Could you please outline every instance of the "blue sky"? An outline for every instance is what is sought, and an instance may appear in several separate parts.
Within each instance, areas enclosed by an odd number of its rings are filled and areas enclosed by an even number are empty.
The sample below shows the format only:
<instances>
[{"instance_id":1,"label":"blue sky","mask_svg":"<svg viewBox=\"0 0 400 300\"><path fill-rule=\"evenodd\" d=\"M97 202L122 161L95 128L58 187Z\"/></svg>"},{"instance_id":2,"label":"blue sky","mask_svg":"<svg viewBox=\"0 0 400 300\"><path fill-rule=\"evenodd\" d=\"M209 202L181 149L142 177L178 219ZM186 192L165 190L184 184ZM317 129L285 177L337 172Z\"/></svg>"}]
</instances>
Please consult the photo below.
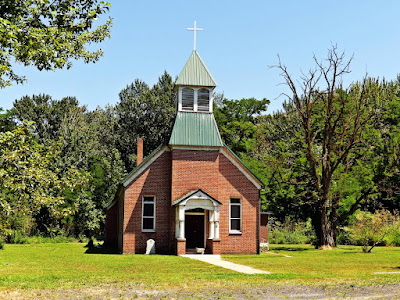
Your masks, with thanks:
<instances>
[{"instance_id":1,"label":"blue sky","mask_svg":"<svg viewBox=\"0 0 400 300\"><path fill-rule=\"evenodd\" d=\"M350 56L354 53L355 58L351 66L352 73L345 78L345 84L362 79L366 72L371 76L395 80L400 70L400 39L399 22L400 1L322 1L291 0L281 1L153 1L110 0L112 5L109 15L115 20L110 39L98 46L105 51L104 57L95 64L74 63L72 69L46 72L40 72L31 67L15 66L17 73L28 76L28 82L1 90L0 107L10 108L14 100L26 95L45 93L59 99L65 96L76 96L81 103L90 109L118 102L118 93L128 84L139 78L151 85L157 82L157 78L166 70L175 78L180 72L193 49L193 33L186 30L196 19L198 27L205 28L197 36L197 49L218 85L216 91L223 92L228 99L236 99L254 97L259 99L266 98L271 99L270 112L280 109L283 98L275 99L287 89L280 84L282 80L277 69L269 69L267 66L277 64L277 53L295 77L299 75L299 69L306 70L312 66L312 56L324 57L332 43L336 44Z\"/></svg>"}]
</instances>

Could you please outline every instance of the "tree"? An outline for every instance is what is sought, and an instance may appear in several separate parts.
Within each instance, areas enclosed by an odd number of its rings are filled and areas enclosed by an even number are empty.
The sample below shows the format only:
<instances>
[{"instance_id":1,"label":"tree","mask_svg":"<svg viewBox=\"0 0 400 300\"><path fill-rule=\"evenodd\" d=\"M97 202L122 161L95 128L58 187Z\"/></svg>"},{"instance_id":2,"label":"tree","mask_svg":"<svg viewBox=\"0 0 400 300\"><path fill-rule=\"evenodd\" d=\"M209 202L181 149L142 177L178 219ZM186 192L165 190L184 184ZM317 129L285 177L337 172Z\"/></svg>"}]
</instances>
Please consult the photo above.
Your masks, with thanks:
<instances>
[{"instance_id":1,"label":"tree","mask_svg":"<svg viewBox=\"0 0 400 300\"><path fill-rule=\"evenodd\" d=\"M4 113L3 114L3 110L0 106L0 133L3 133L7 131L11 131L15 126L15 124L13 118L13 112L12 110L8 110Z\"/></svg>"},{"instance_id":2,"label":"tree","mask_svg":"<svg viewBox=\"0 0 400 300\"><path fill-rule=\"evenodd\" d=\"M55 167L55 159L59 154L59 143L49 147L45 147L37 143L36 137L32 132L32 124L22 124L12 131L8 131L0 134L0 234L5 235L9 234L10 230L17 229L13 226L14 220L25 216L31 218L44 208L55 218L60 219L74 214L76 208L75 203L69 203L63 195L65 190L70 190L74 191L83 187L87 184L87 174L79 172L72 167L61 173L59 169Z\"/></svg>"},{"instance_id":3,"label":"tree","mask_svg":"<svg viewBox=\"0 0 400 300\"><path fill-rule=\"evenodd\" d=\"M392 92L398 90L395 83L388 83L368 78L344 90L341 80L344 75L350 72L351 59L346 60L344 53L339 53L335 45L329 52L325 64L314 57L315 67L302 77L298 85L281 62L276 66L281 72L286 84L290 89L291 95L285 94L297 117L301 130L290 133L295 139L294 143L299 147L289 156L279 162L285 169L295 172L290 181L282 182L288 186L293 185L297 191L301 186L303 196L313 210L313 223L317 236L317 246L330 248L336 246L336 236L338 232L338 224L366 204L385 188L385 183L397 173L398 167L397 157L398 147L389 137L380 121L382 105L388 99L399 96Z\"/></svg>"},{"instance_id":4,"label":"tree","mask_svg":"<svg viewBox=\"0 0 400 300\"><path fill-rule=\"evenodd\" d=\"M363 245L362 249L364 253L371 253L373 248L384 240L386 236L393 232L400 230L400 219L398 213L392 214L387 210L378 210L373 214L369 212L364 211L360 211L356 216L355 220L350 228L354 239L361 241Z\"/></svg>"},{"instance_id":5,"label":"tree","mask_svg":"<svg viewBox=\"0 0 400 300\"><path fill-rule=\"evenodd\" d=\"M18 122L31 121L35 122L34 130L37 135L39 143L47 144L59 139L61 123L65 115L68 114L71 108L77 108L79 104L78 100L74 97L65 97L60 100L55 100L50 95L38 94L40 95L26 96L14 101L12 113L14 118Z\"/></svg>"},{"instance_id":6,"label":"tree","mask_svg":"<svg viewBox=\"0 0 400 300\"><path fill-rule=\"evenodd\" d=\"M78 207L77 211L69 221L71 224L70 228L75 235L84 234L90 237L104 228L105 218L104 208L105 204L111 200L116 191L118 183L125 173L125 169L119 153L115 146L117 138L113 130L115 123L114 117L104 110L98 109L92 112L87 112L85 107L72 107L69 112L65 114L60 125L60 136L63 142L60 156L57 160L60 169L64 170L71 166L89 173L90 175L88 185L84 191L72 192L68 193L68 198L77 203Z\"/></svg>"},{"instance_id":7,"label":"tree","mask_svg":"<svg viewBox=\"0 0 400 300\"><path fill-rule=\"evenodd\" d=\"M249 155L258 163L258 167L254 170L259 177L263 179L265 186L262 192L261 204L264 211L269 211L282 223L288 216L295 220L306 220L311 217L312 207L309 202L309 198L308 187L302 184L298 184L305 180L304 167L302 163L305 157L301 140L297 135L301 130L300 119L293 106L288 103L283 103L284 111L276 112L273 114L260 117L258 121L258 129L255 138L255 146Z\"/></svg>"},{"instance_id":8,"label":"tree","mask_svg":"<svg viewBox=\"0 0 400 300\"><path fill-rule=\"evenodd\" d=\"M0 89L10 85L14 82L21 83L26 78L18 75L13 71L12 62L15 61L26 66L32 65L41 70L54 70L72 66L72 59L83 59L86 63L97 61L102 55L102 50L90 51L86 48L89 44L102 42L106 38L110 38L111 19L94 29L94 22L102 15L108 11L111 4L96 0L60 0L56 1L44 0L1 0L0 5Z\"/></svg>"},{"instance_id":9,"label":"tree","mask_svg":"<svg viewBox=\"0 0 400 300\"><path fill-rule=\"evenodd\" d=\"M54 100L50 95L34 95L30 97L26 96L14 102L13 115L16 121L20 123L29 120L35 121L35 126L31 128L31 133L35 135L38 142L46 147L51 147L57 144L59 151L53 162L60 174L64 174L72 167L88 175L88 183L84 189L74 190L65 189L63 196L66 201L75 205L76 211L72 214L62 219L62 223L45 208L40 209L34 215L36 233L48 234L57 228L62 228L68 234L93 236L103 229L105 220L104 205L114 196L119 179L124 175L125 169L116 146L117 137L115 131L117 122L113 107L88 112L85 106L80 106L75 97L66 97L60 100Z\"/></svg>"},{"instance_id":10,"label":"tree","mask_svg":"<svg viewBox=\"0 0 400 300\"><path fill-rule=\"evenodd\" d=\"M118 122L117 134L118 136L117 147L125 164L126 169L129 171L135 166L137 138L142 137L144 141L144 148L145 154L148 154L161 144L171 131L172 121L175 115L175 101L176 95L172 78L166 71L159 79L157 83L151 88L144 82L137 79L131 84L121 91L119 95L120 101L115 108L115 112Z\"/></svg>"},{"instance_id":11,"label":"tree","mask_svg":"<svg viewBox=\"0 0 400 300\"><path fill-rule=\"evenodd\" d=\"M219 104L214 107L214 115L220 131L222 139L235 153L246 153L253 147L254 137L257 130L256 124L258 116L265 112L270 101L266 99L260 100L253 98L247 98L249 99L233 100L223 99L222 101L218 101Z\"/></svg>"}]
</instances>

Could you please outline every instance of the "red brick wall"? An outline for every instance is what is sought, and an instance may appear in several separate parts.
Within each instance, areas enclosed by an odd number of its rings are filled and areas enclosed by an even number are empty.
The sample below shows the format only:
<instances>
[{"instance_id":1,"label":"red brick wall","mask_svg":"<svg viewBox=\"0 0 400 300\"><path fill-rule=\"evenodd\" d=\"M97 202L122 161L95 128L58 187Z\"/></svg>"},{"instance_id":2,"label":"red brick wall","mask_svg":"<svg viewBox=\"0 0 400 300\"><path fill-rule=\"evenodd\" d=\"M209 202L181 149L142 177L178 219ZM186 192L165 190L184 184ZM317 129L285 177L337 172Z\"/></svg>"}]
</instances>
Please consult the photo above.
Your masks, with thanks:
<instances>
[{"instance_id":1,"label":"red brick wall","mask_svg":"<svg viewBox=\"0 0 400 300\"><path fill-rule=\"evenodd\" d=\"M123 240L123 253L144 253L146 248L146 241L151 238L155 240L157 253L176 253L177 247L175 236L175 209L171 205L172 201L193 190L201 189L224 204L220 208L220 235L221 241L218 247L222 253L257 253L259 241L259 191L220 151L192 150L183 150L175 149L170 152L165 152L135 179L125 190L123 231L125 232ZM156 233L141 233L142 211L142 199L143 195L156 195ZM229 205L230 197L239 197L242 202L242 234L229 234ZM208 221L206 233L208 238Z\"/></svg>"},{"instance_id":2,"label":"red brick wall","mask_svg":"<svg viewBox=\"0 0 400 300\"><path fill-rule=\"evenodd\" d=\"M175 200L192 190L195 190L200 188L224 204L220 208L220 235L221 241L220 245L221 253L257 253L259 240L259 191L223 154L218 151L192 150L182 150L174 149L172 152L172 180L171 201ZM242 234L238 235L229 234L229 205L230 197L237 197L241 198L242 204ZM172 231L171 240L175 236Z\"/></svg>"},{"instance_id":3,"label":"red brick wall","mask_svg":"<svg viewBox=\"0 0 400 300\"><path fill-rule=\"evenodd\" d=\"M166 253L170 252L170 244L168 238L170 234L171 228L175 229L175 222L172 227L170 224L171 204L171 195L170 190L171 176L171 157L170 152L165 152L145 170L128 186L125 189L124 229L123 248L123 253L145 253L146 247L146 241L149 239L155 239L156 253ZM142 224L142 196L149 195L156 195L156 228L155 232L142 232L141 228Z\"/></svg>"},{"instance_id":4,"label":"red brick wall","mask_svg":"<svg viewBox=\"0 0 400 300\"><path fill-rule=\"evenodd\" d=\"M218 163L219 151L189 150L173 149L172 153L171 200L173 201L193 190L201 189L217 199L218 199ZM175 232L171 232L170 239L171 241L175 241ZM174 212L173 220L175 220L175 214ZM208 227L208 223L206 221L206 228Z\"/></svg>"},{"instance_id":5,"label":"red brick wall","mask_svg":"<svg viewBox=\"0 0 400 300\"><path fill-rule=\"evenodd\" d=\"M260 234L260 241L264 243L268 242L269 241L268 232L268 214L261 214Z\"/></svg>"},{"instance_id":6,"label":"red brick wall","mask_svg":"<svg viewBox=\"0 0 400 300\"><path fill-rule=\"evenodd\" d=\"M221 253L257 253L259 246L259 190L245 176L245 175L222 154L220 154L219 165L219 170L220 174L218 183L219 187L219 191L217 199L224 204L220 208L220 227L221 249ZM242 209L242 234L229 234L229 203L231 197L237 197L241 199Z\"/></svg>"},{"instance_id":7,"label":"red brick wall","mask_svg":"<svg viewBox=\"0 0 400 300\"><path fill-rule=\"evenodd\" d=\"M108 246L113 247L117 247L118 235L118 202L116 202L111 208L107 210L106 218L105 235L105 244Z\"/></svg>"}]
</instances>

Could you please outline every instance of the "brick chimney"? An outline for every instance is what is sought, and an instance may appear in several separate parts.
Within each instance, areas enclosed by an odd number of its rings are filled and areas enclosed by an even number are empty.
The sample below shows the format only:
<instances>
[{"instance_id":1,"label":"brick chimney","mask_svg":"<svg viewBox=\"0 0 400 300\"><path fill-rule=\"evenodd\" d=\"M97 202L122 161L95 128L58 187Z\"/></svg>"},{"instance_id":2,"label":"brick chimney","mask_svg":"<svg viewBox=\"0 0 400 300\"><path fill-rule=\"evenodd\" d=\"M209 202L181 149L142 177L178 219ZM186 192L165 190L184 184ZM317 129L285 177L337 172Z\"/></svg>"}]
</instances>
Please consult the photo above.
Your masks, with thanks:
<instances>
[{"instance_id":1,"label":"brick chimney","mask_svg":"<svg viewBox=\"0 0 400 300\"><path fill-rule=\"evenodd\" d=\"M143 160L143 139L139 137L137 140L137 167Z\"/></svg>"}]
</instances>

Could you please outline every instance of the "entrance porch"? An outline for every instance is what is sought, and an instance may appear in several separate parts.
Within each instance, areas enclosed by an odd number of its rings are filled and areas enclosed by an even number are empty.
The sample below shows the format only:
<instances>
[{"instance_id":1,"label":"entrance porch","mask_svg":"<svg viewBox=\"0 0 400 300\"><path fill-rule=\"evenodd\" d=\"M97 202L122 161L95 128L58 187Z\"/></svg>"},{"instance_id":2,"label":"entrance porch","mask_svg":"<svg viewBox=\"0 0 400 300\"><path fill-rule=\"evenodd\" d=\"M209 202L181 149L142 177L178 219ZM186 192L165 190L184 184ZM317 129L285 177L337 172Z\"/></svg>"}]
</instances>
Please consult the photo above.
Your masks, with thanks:
<instances>
[{"instance_id":1,"label":"entrance porch","mask_svg":"<svg viewBox=\"0 0 400 300\"><path fill-rule=\"evenodd\" d=\"M176 226L175 230L176 244L176 251L177 255L180 255L188 253L195 253L200 249L205 249L206 253L220 254L219 221L219 210L220 202L203 191L199 189L200 190L193 191L173 202L176 210ZM206 225L208 222L208 229L207 231ZM206 236L208 230L208 237Z\"/></svg>"}]
</instances>

